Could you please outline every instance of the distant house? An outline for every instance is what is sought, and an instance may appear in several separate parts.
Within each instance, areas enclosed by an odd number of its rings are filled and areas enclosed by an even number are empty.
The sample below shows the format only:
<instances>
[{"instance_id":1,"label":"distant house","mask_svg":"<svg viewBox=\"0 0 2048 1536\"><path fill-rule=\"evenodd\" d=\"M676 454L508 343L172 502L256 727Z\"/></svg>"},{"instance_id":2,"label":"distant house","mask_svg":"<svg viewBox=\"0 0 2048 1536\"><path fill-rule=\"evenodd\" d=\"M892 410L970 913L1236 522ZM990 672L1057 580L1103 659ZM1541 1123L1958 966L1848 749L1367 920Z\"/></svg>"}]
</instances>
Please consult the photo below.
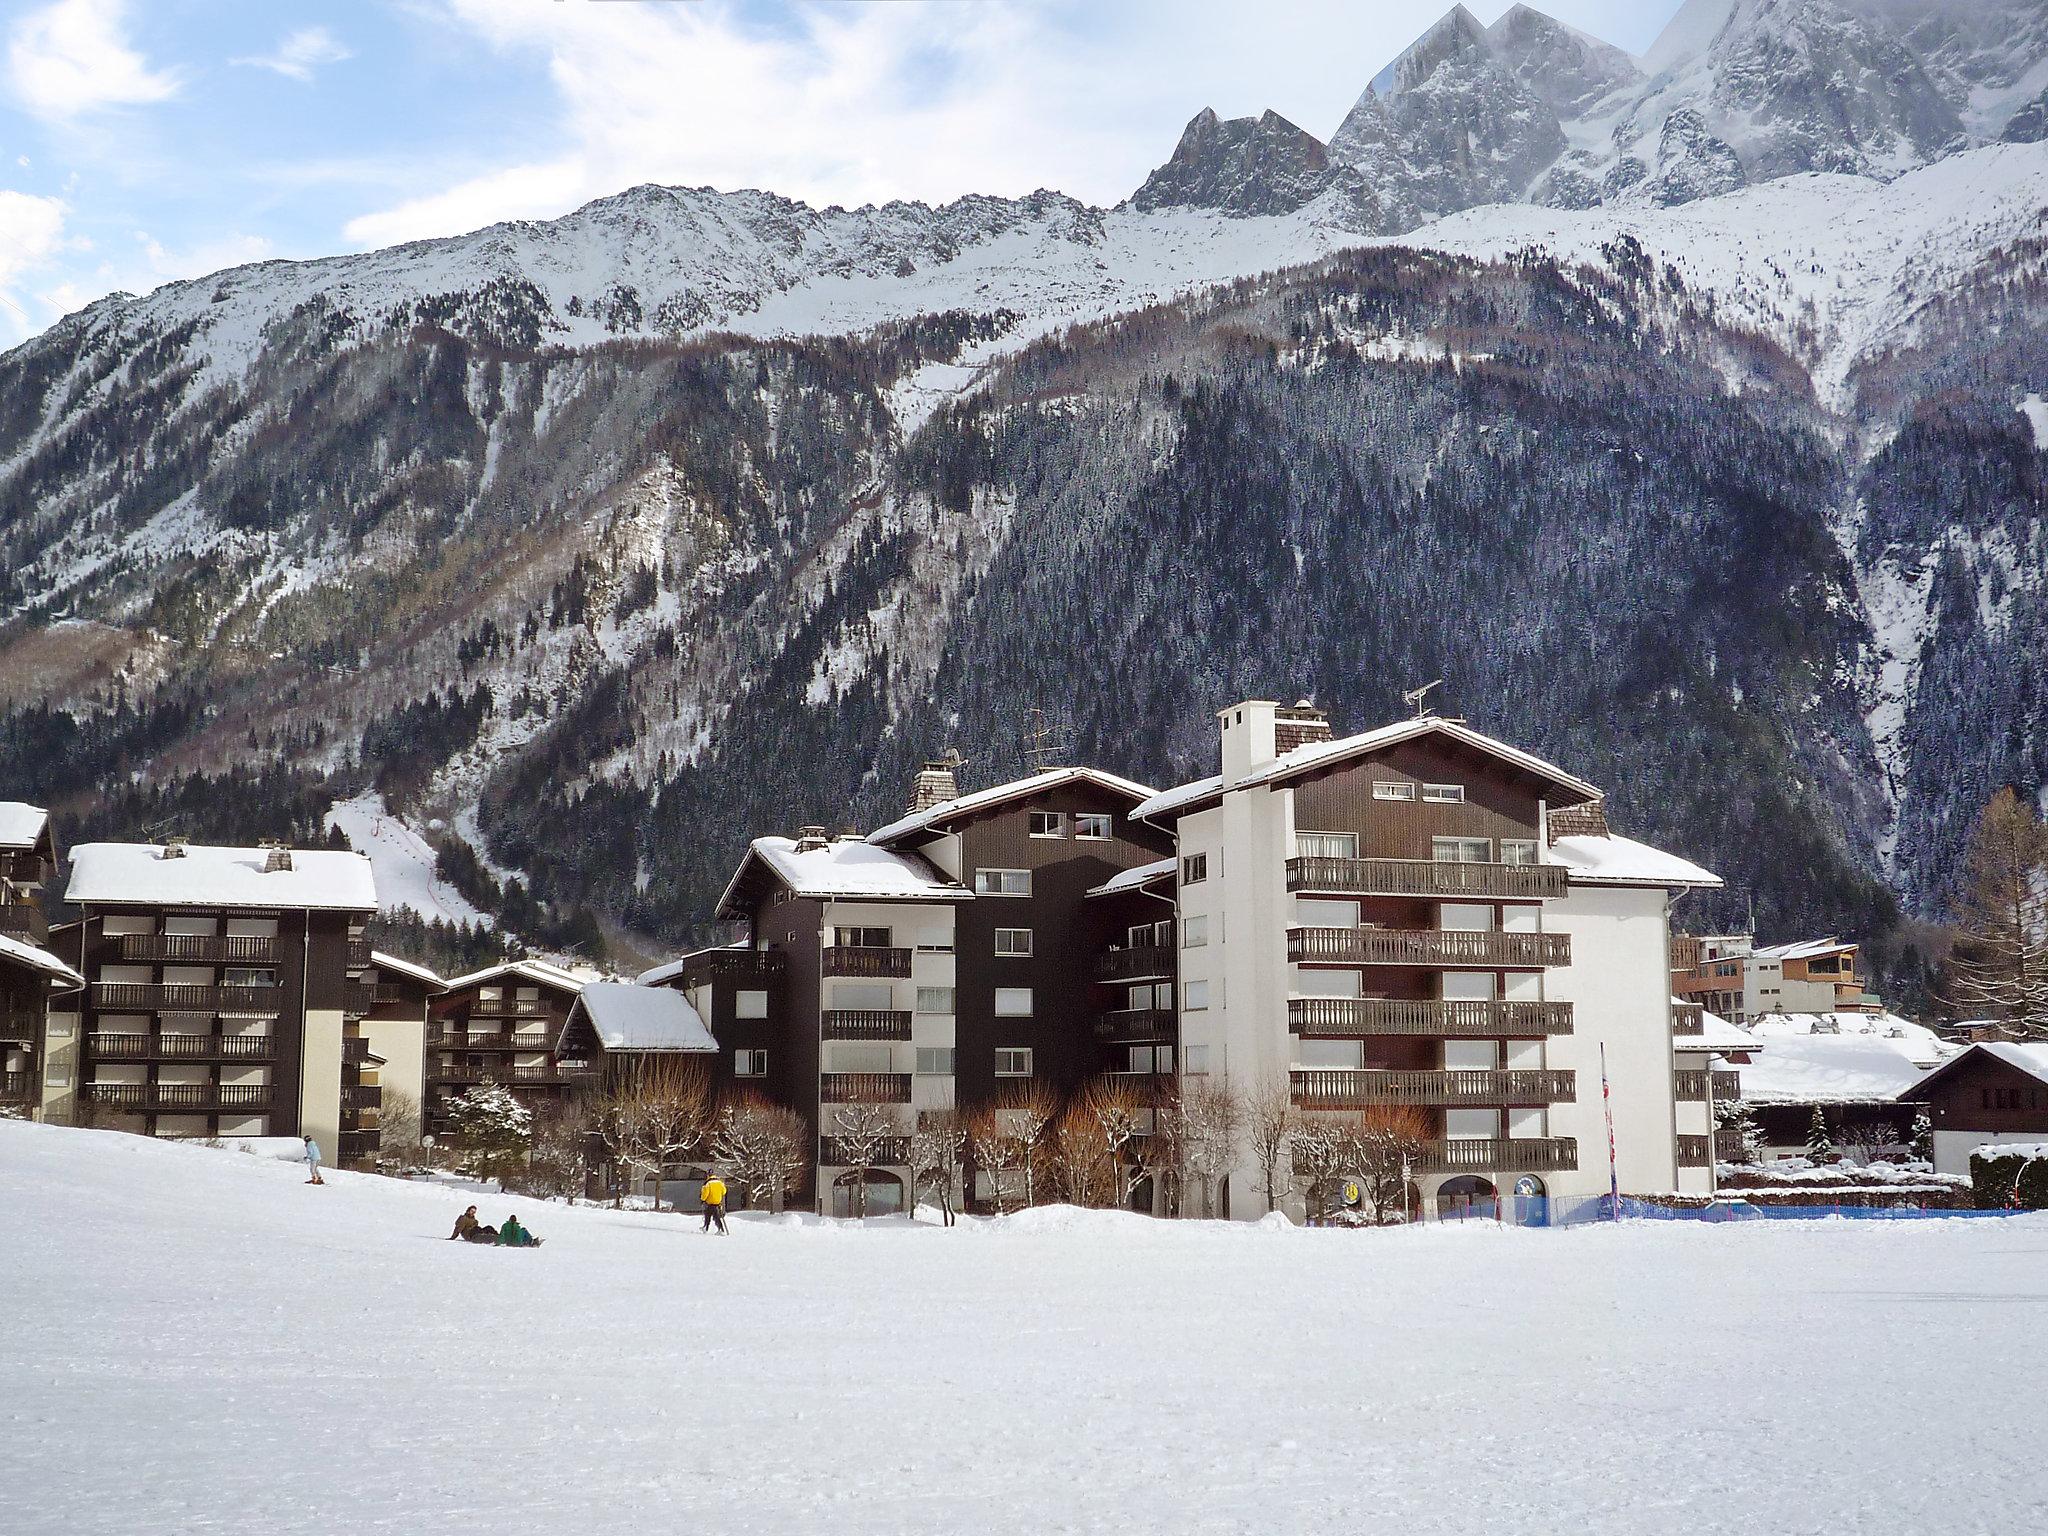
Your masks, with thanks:
<instances>
[{"instance_id":1,"label":"distant house","mask_svg":"<svg viewBox=\"0 0 2048 1536\"><path fill-rule=\"evenodd\" d=\"M720 1045L689 998L681 991L665 986L616 982L593 982L584 986L569 1011L555 1049L564 1068L586 1073L600 1083L615 1080L619 1073L652 1059L691 1056L703 1058L708 1068Z\"/></svg>"},{"instance_id":2,"label":"distant house","mask_svg":"<svg viewBox=\"0 0 2048 1536\"><path fill-rule=\"evenodd\" d=\"M1733 1067L1768 1157L1804 1155L1815 1109L1819 1110L1837 1147L1861 1140L1902 1153L1909 1146L1914 1109L1901 1100L1927 1073L1906 1042L1879 1034L1787 1033L1758 1038L1759 1050Z\"/></svg>"},{"instance_id":3,"label":"distant house","mask_svg":"<svg viewBox=\"0 0 2048 1536\"><path fill-rule=\"evenodd\" d=\"M1756 947L1750 935L1675 936L1672 954L1674 992L1743 1026L1769 1014L1825 1014L1880 1011L1881 1001L1866 991L1857 971L1858 944L1834 938Z\"/></svg>"},{"instance_id":4,"label":"distant house","mask_svg":"<svg viewBox=\"0 0 2048 1536\"><path fill-rule=\"evenodd\" d=\"M2005 1143L2037 1143L2048 1141L2048 1043L1996 1043L1975 1044L1909 1086L1900 1096L1905 1105L1924 1105L1932 1123L1935 1166L1938 1172L1968 1174L1970 1152L1981 1145Z\"/></svg>"}]
</instances>

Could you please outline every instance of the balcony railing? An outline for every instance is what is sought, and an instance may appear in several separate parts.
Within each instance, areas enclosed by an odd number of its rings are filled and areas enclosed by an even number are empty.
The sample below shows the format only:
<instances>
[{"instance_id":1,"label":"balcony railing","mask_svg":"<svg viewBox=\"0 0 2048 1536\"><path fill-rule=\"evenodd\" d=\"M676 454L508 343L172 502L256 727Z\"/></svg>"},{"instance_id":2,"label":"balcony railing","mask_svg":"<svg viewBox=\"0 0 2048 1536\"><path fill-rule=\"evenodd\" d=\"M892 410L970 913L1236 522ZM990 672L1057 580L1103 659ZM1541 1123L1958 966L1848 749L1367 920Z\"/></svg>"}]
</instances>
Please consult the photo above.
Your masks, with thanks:
<instances>
[{"instance_id":1,"label":"balcony railing","mask_svg":"<svg viewBox=\"0 0 2048 1536\"><path fill-rule=\"evenodd\" d=\"M1381 858L1303 857L1286 861L1287 889L1292 892L1327 892L1349 895L1500 899L1547 899L1565 896L1568 882L1567 870L1558 865L1518 865Z\"/></svg>"},{"instance_id":2,"label":"balcony railing","mask_svg":"<svg viewBox=\"0 0 2048 1536\"><path fill-rule=\"evenodd\" d=\"M360 982L349 982L342 988L342 1009L345 1015L360 1018L374 1011L377 1004L377 990L374 985Z\"/></svg>"},{"instance_id":3,"label":"balcony railing","mask_svg":"<svg viewBox=\"0 0 2048 1536\"><path fill-rule=\"evenodd\" d=\"M341 1091L342 1107L354 1110L374 1109L382 1107L382 1087L377 1085L344 1085Z\"/></svg>"},{"instance_id":4,"label":"balcony railing","mask_svg":"<svg viewBox=\"0 0 2048 1536\"><path fill-rule=\"evenodd\" d=\"M786 968L786 958L778 949L771 948L717 951L695 957L688 962L680 978L688 985L720 980L747 981L782 975Z\"/></svg>"},{"instance_id":5,"label":"balcony railing","mask_svg":"<svg viewBox=\"0 0 2048 1536\"><path fill-rule=\"evenodd\" d=\"M1116 1010L1103 1014L1096 1024L1097 1037L1111 1043L1139 1044L1171 1042L1176 1036L1176 1019L1171 1009L1142 1008Z\"/></svg>"},{"instance_id":6,"label":"balcony railing","mask_svg":"<svg viewBox=\"0 0 2048 1536\"><path fill-rule=\"evenodd\" d=\"M1499 1107L1541 1105L1575 1100L1575 1074L1569 1070L1382 1070L1296 1069L1290 1074L1294 1103L1306 1109L1353 1109L1376 1105L1463 1106Z\"/></svg>"},{"instance_id":7,"label":"balcony railing","mask_svg":"<svg viewBox=\"0 0 2048 1536\"><path fill-rule=\"evenodd\" d=\"M27 1102L30 1094L30 1074L25 1071L0 1071L0 1103L14 1104Z\"/></svg>"},{"instance_id":8,"label":"balcony railing","mask_svg":"<svg viewBox=\"0 0 2048 1536\"><path fill-rule=\"evenodd\" d=\"M836 945L823 950L823 975L834 977L908 978L911 974L912 954L911 949Z\"/></svg>"},{"instance_id":9,"label":"balcony railing","mask_svg":"<svg viewBox=\"0 0 2048 1536\"><path fill-rule=\"evenodd\" d=\"M239 1110L266 1107L273 1096L270 1084L159 1083L155 1084L92 1084L87 1087L89 1102L122 1108L179 1111Z\"/></svg>"},{"instance_id":10,"label":"balcony railing","mask_svg":"<svg viewBox=\"0 0 2048 1536\"><path fill-rule=\"evenodd\" d=\"M93 1006L103 1010L277 1013L284 1005L287 995L282 988L236 985L124 983L94 982L91 987Z\"/></svg>"},{"instance_id":11,"label":"balcony railing","mask_svg":"<svg viewBox=\"0 0 2048 1536\"><path fill-rule=\"evenodd\" d=\"M351 967L366 967L372 964L372 947L368 939L352 939L347 941L346 956L346 964Z\"/></svg>"},{"instance_id":12,"label":"balcony railing","mask_svg":"<svg viewBox=\"0 0 2048 1536\"><path fill-rule=\"evenodd\" d=\"M380 1143L380 1133L375 1130L353 1130L339 1133L338 1159L345 1163L368 1161L376 1157Z\"/></svg>"},{"instance_id":13,"label":"balcony railing","mask_svg":"<svg viewBox=\"0 0 2048 1536\"><path fill-rule=\"evenodd\" d=\"M545 1015L549 1010L548 1000L540 997L528 998L505 996L492 998L480 996L470 1003L468 1011L472 1017L535 1017Z\"/></svg>"},{"instance_id":14,"label":"balcony railing","mask_svg":"<svg viewBox=\"0 0 2048 1536\"><path fill-rule=\"evenodd\" d=\"M1678 1166L1684 1168L1697 1168L1709 1166L1712 1161L1712 1138L1704 1134L1680 1134L1676 1136Z\"/></svg>"},{"instance_id":15,"label":"balcony railing","mask_svg":"<svg viewBox=\"0 0 2048 1536\"><path fill-rule=\"evenodd\" d=\"M1726 1162L1739 1162L1743 1160L1747 1151L1741 1130L1723 1129L1714 1132L1714 1149L1716 1160Z\"/></svg>"},{"instance_id":16,"label":"balcony railing","mask_svg":"<svg viewBox=\"0 0 2048 1536\"><path fill-rule=\"evenodd\" d=\"M912 1013L900 1010L859 1010L831 1009L821 1014L821 1039L829 1041L859 1040L882 1041L909 1041L912 1037Z\"/></svg>"},{"instance_id":17,"label":"balcony railing","mask_svg":"<svg viewBox=\"0 0 2048 1536\"><path fill-rule=\"evenodd\" d=\"M1166 979L1174 975L1174 954L1171 948L1161 945L1133 945L1111 950L1099 957L1097 964L1097 979L1109 982L1131 982Z\"/></svg>"},{"instance_id":18,"label":"balcony railing","mask_svg":"<svg viewBox=\"0 0 2048 1536\"><path fill-rule=\"evenodd\" d=\"M820 1103L908 1104L912 1097L912 1076L907 1073L828 1072L820 1075Z\"/></svg>"},{"instance_id":19,"label":"balcony railing","mask_svg":"<svg viewBox=\"0 0 2048 1536\"><path fill-rule=\"evenodd\" d=\"M104 1060L197 1059L262 1060L271 1056L273 1041L268 1035L167 1034L95 1033L88 1036L88 1049L95 1058Z\"/></svg>"},{"instance_id":20,"label":"balcony railing","mask_svg":"<svg viewBox=\"0 0 2048 1536\"><path fill-rule=\"evenodd\" d=\"M147 934L120 935L119 954L122 961L276 964L283 958L283 946L275 937Z\"/></svg>"},{"instance_id":21,"label":"balcony railing","mask_svg":"<svg viewBox=\"0 0 2048 1536\"><path fill-rule=\"evenodd\" d=\"M1673 1034L1677 1036L1701 1036L1704 1032L1704 1006L1697 1003L1673 1003L1671 1009Z\"/></svg>"},{"instance_id":22,"label":"balcony railing","mask_svg":"<svg viewBox=\"0 0 2048 1536\"><path fill-rule=\"evenodd\" d=\"M1288 935L1289 961L1433 967L1460 966L1539 967L1569 964L1570 936L1562 934L1496 931L1317 928L1290 928Z\"/></svg>"},{"instance_id":23,"label":"balcony railing","mask_svg":"<svg viewBox=\"0 0 2048 1536\"><path fill-rule=\"evenodd\" d=\"M367 1063L370 1055L370 1042L363 1038L346 1038L342 1040L342 1059L345 1063L362 1064Z\"/></svg>"},{"instance_id":24,"label":"balcony railing","mask_svg":"<svg viewBox=\"0 0 2048 1536\"><path fill-rule=\"evenodd\" d=\"M48 936L48 918L40 907L29 903L0 903L0 935L39 944L46 943Z\"/></svg>"},{"instance_id":25,"label":"balcony railing","mask_svg":"<svg viewBox=\"0 0 2048 1536\"><path fill-rule=\"evenodd\" d=\"M1478 1171L1510 1173L1568 1171L1578 1168L1576 1139L1567 1137L1544 1138L1454 1139L1427 1143L1414 1171L1423 1172Z\"/></svg>"},{"instance_id":26,"label":"balcony railing","mask_svg":"<svg viewBox=\"0 0 2048 1536\"><path fill-rule=\"evenodd\" d=\"M33 1042L41 1038L45 1025L45 1015L41 1010L15 1009L0 1010L0 1040L25 1044Z\"/></svg>"},{"instance_id":27,"label":"balcony railing","mask_svg":"<svg viewBox=\"0 0 2048 1536\"><path fill-rule=\"evenodd\" d=\"M1710 1090L1716 1102L1740 1098L1740 1079L1737 1073L1725 1071L1705 1071L1684 1070L1674 1073L1674 1095L1680 1102L1705 1102Z\"/></svg>"},{"instance_id":28,"label":"balcony railing","mask_svg":"<svg viewBox=\"0 0 2048 1536\"><path fill-rule=\"evenodd\" d=\"M450 1050L480 1051L547 1051L555 1038L547 1034L498 1031L469 1031L429 1028L425 1036L426 1046Z\"/></svg>"},{"instance_id":29,"label":"balcony railing","mask_svg":"<svg viewBox=\"0 0 2048 1536\"><path fill-rule=\"evenodd\" d=\"M1570 1002L1373 999L1295 997L1289 998L1289 1028L1305 1037L1424 1036L1534 1037L1571 1034L1573 1027L1573 1006Z\"/></svg>"},{"instance_id":30,"label":"balcony railing","mask_svg":"<svg viewBox=\"0 0 2048 1536\"><path fill-rule=\"evenodd\" d=\"M909 1161L909 1137L884 1137L872 1155L869 1166L907 1166ZM819 1162L824 1165L841 1167L855 1166L850 1149L843 1138L826 1136L821 1139Z\"/></svg>"}]
</instances>

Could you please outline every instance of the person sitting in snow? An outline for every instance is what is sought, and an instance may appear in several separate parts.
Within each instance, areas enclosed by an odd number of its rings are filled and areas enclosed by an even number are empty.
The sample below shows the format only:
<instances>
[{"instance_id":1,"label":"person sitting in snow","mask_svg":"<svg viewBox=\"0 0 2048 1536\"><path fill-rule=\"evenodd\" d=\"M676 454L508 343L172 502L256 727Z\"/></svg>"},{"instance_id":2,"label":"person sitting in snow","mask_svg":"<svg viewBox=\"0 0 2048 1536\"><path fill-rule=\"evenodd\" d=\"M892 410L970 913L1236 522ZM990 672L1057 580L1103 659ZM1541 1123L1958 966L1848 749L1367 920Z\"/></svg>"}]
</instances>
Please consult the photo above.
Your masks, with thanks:
<instances>
[{"instance_id":1,"label":"person sitting in snow","mask_svg":"<svg viewBox=\"0 0 2048 1536\"><path fill-rule=\"evenodd\" d=\"M520 1224L516 1215L509 1215L498 1230L498 1245L516 1247L539 1246L542 1240L537 1238Z\"/></svg>"},{"instance_id":2,"label":"person sitting in snow","mask_svg":"<svg viewBox=\"0 0 2048 1536\"><path fill-rule=\"evenodd\" d=\"M477 1206L471 1205L457 1219L449 1240L474 1240L473 1235L482 1225L477 1216Z\"/></svg>"}]
</instances>

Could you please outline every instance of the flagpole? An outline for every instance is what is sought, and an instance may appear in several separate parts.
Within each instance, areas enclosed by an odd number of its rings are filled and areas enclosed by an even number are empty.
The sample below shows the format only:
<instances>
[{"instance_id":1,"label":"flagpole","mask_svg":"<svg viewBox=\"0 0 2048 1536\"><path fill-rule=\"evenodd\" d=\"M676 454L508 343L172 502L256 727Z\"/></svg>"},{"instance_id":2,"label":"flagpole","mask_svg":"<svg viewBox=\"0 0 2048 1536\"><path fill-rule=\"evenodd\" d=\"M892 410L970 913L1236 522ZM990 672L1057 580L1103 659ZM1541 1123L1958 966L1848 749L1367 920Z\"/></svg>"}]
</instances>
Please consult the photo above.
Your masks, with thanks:
<instances>
[{"instance_id":1,"label":"flagpole","mask_svg":"<svg viewBox=\"0 0 2048 1536\"><path fill-rule=\"evenodd\" d=\"M1613 1219L1619 1221L1618 1169L1611 1094L1606 1065L1604 1040L1599 1047L1603 1107L1605 1119L1610 1177L1610 1205Z\"/></svg>"}]
</instances>

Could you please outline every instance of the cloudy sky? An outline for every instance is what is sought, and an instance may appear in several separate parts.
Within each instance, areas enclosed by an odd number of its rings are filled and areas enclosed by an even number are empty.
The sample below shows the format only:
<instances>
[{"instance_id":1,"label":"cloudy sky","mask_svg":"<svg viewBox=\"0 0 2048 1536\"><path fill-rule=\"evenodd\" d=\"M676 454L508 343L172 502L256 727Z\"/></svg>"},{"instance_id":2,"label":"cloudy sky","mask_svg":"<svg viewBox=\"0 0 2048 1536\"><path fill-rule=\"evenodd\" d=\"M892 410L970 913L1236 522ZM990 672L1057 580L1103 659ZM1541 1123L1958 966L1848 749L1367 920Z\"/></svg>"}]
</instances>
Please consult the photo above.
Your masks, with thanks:
<instances>
[{"instance_id":1,"label":"cloudy sky","mask_svg":"<svg viewBox=\"0 0 2048 1536\"><path fill-rule=\"evenodd\" d=\"M1272 108L1326 138L1371 76L1448 7L1435 0L778 0L6 0L0 19L0 345L10 345L92 299L267 257L311 256L469 230L502 218L551 216L639 182L765 188L820 203L1023 193L1047 185L1104 204L1126 196L1169 151L1184 121L1205 105L1232 116ZM1646 47L1679 0L1555 0L1538 8L1636 52ZM1468 0L1483 22L1508 9L1508 0Z\"/></svg>"}]
</instances>

